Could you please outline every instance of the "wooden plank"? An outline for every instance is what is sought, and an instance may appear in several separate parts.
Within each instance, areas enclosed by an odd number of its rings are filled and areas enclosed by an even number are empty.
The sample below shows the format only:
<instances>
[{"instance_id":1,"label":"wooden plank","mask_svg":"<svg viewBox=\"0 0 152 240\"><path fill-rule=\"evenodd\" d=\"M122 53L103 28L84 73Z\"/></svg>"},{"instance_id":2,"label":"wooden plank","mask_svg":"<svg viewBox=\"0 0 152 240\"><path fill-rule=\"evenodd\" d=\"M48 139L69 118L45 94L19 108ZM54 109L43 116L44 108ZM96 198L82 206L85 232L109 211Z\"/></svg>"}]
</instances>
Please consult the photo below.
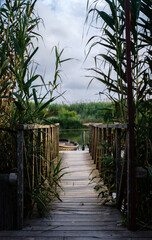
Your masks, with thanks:
<instances>
[{"instance_id":1,"label":"wooden plank","mask_svg":"<svg viewBox=\"0 0 152 240\"><path fill-rule=\"evenodd\" d=\"M128 124L127 123L119 124L100 124L96 123L98 124L90 124L90 126L92 126L96 128L96 127L103 128L114 128L114 129L118 128L122 129L123 128L128 128Z\"/></svg>"},{"instance_id":2,"label":"wooden plank","mask_svg":"<svg viewBox=\"0 0 152 240\"><path fill-rule=\"evenodd\" d=\"M2 237L1 240L95 240L95 238L93 237L71 237L73 236L67 237L52 237L54 236L42 237L38 236L34 237L21 237L15 236L17 237ZM114 240L122 240L122 238L120 237L115 238L115 237L110 238L108 237L109 238L105 238L103 239ZM123 240L137 240L137 238L134 238L127 237L123 238ZM150 238L138 238L138 240L150 240ZM99 239L101 238L96 238Z\"/></svg>"},{"instance_id":3,"label":"wooden plank","mask_svg":"<svg viewBox=\"0 0 152 240\"><path fill-rule=\"evenodd\" d=\"M73 236L67 237L52 237L54 236L42 237L38 236L34 237L21 237L15 236L17 237L2 237L1 240L95 240L95 238L93 237L71 237ZM120 237L115 238L115 237L110 238L108 237L109 238L105 238L103 239L114 240L122 240L122 238ZM137 238L134 238L127 237L123 238L123 240L137 240ZM138 238L138 240L150 240L150 238ZM99 239L101 238L96 238Z\"/></svg>"},{"instance_id":4,"label":"wooden plank","mask_svg":"<svg viewBox=\"0 0 152 240\"><path fill-rule=\"evenodd\" d=\"M125 228L121 226L121 214L117 209L101 205L102 199L97 198L98 193L93 190L95 183L89 186L89 173L92 171L89 164L89 168L84 171L85 164L90 161L92 169L96 166L90 160L89 153L85 152L81 152L68 152L61 153L63 161L62 166L69 166L71 171L65 175L62 181L62 185L66 192L60 192L62 202L56 199L50 205L50 212L48 212L46 217L42 219L32 219L25 222L25 227L23 231L9 232L0 232L0 239L5 238L10 240L11 238L23 240L50 240L54 239L71 240L90 240L96 239L119 240L119 239L128 240L137 239L148 240L152 237L152 232L148 231L133 234ZM83 166L79 168L79 164ZM96 175L98 172L96 169Z\"/></svg>"},{"instance_id":5,"label":"wooden plank","mask_svg":"<svg viewBox=\"0 0 152 240\"><path fill-rule=\"evenodd\" d=\"M17 130L32 130L36 129L47 128L47 129L51 127L52 128L59 127L59 123L57 123L53 125L48 125L34 124L18 124L16 127Z\"/></svg>"},{"instance_id":6,"label":"wooden plank","mask_svg":"<svg viewBox=\"0 0 152 240\"><path fill-rule=\"evenodd\" d=\"M128 239L130 236L131 240L133 237L138 238L143 238L145 237L150 239L151 237L152 239L152 231L141 231L135 232L127 231L112 231L108 230L104 231L61 231L52 230L44 231L38 230L40 231L10 231L4 232L6 231L1 231L0 234L1 237L10 236L30 237L35 237L39 236L47 237L45 236L58 237L91 237L91 236L95 238L103 238L101 239L110 238L121 238L123 239L127 237Z\"/></svg>"},{"instance_id":7,"label":"wooden plank","mask_svg":"<svg viewBox=\"0 0 152 240\"><path fill-rule=\"evenodd\" d=\"M126 229L124 227L120 227L116 225L102 224L104 225L83 225L77 225L75 226L74 222L70 226L70 222L69 221L69 225L65 226L61 224L59 227L59 225L47 226L49 225L41 226L31 226L24 228L24 232L26 229L27 231L31 230L33 231L37 231L41 228L42 231L48 231L52 230L61 231L102 231L100 230L105 231L109 230L110 231L115 231L117 230L122 231Z\"/></svg>"}]
</instances>

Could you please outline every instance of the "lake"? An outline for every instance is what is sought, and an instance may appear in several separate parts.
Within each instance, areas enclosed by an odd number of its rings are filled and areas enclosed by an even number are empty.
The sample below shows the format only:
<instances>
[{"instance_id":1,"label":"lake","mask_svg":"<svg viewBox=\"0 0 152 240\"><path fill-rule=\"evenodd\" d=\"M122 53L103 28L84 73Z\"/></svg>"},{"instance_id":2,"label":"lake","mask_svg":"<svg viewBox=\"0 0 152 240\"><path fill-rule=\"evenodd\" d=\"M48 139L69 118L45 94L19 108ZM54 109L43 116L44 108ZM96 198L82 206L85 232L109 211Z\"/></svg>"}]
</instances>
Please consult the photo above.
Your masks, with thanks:
<instances>
[{"instance_id":1,"label":"lake","mask_svg":"<svg viewBox=\"0 0 152 240\"><path fill-rule=\"evenodd\" d=\"M82 142L84 138L84 142L85 150L88 150L88 145L87 145L89 142L89 128L86 129L60 129L59 138L62 139L66 139L71 140L78 143L79 145L79 146L78 150L82 150Z\"/></svg>"}]
</instances>

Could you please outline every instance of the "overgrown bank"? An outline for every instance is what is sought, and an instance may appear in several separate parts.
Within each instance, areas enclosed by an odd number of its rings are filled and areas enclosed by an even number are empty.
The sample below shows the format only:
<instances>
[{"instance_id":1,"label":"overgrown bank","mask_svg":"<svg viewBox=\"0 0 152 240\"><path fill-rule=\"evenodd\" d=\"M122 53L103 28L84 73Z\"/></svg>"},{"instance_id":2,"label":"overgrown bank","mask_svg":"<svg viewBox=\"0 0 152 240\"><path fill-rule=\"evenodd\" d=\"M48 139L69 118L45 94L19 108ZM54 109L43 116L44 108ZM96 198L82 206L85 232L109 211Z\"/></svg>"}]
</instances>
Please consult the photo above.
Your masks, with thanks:
<instances>
[{"instance_id":1,"label":"overgrown bank","mask_svg":"<svg viewBox=\"0 0 152 240\"><path fill-rule=\"evenodd\" d=\"M78 128L76 129L81 128L83 123L95 122L106 123L110 123L115 121L114 117L115 113L115 109L114 104L113 104L109 102L99 102L97 103L92 102L88 103L74 103L70 105L64 104L50 104L48 108L47 109L48 115L50 114L51 115L47 120L53 123L54 122L59 122L61 127L62 128L67 129Z\"/></svg>"}]
</instances>

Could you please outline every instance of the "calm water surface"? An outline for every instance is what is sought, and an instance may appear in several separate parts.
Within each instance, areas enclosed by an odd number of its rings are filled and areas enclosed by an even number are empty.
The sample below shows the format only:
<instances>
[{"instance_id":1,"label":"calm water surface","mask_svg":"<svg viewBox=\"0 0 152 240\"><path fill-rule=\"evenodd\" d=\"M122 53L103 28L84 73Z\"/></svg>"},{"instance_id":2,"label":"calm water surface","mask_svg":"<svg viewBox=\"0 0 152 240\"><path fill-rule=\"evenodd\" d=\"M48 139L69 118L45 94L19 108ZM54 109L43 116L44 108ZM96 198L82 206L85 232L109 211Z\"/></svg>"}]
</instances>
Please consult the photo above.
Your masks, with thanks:
<instances>
[{"instance_id":1,"label":"calm water surface","mask_svg":"<svg viewBox=\"0 0 152 240\"><path fill-rule=\"evenodd\" d=\"M84 141L85 150L88 150L88 145L87 145L89 142L89 129L62 129L64 130L60 130L60 139L66 139L71 140L78 143L79 145L79 149L77 150L82 150L82 144Z\"/></svg>"}]
</instances>

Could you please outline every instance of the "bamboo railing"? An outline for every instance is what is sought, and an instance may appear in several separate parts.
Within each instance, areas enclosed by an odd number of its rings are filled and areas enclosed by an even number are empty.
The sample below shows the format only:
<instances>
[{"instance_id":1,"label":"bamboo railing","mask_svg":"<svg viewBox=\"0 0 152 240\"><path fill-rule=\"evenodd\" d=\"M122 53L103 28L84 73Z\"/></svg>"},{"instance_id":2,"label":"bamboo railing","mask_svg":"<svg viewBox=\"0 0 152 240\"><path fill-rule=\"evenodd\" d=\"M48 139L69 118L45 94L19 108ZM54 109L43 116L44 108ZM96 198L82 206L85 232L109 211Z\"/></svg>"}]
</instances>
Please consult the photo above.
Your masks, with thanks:
<instances>
[{"instance_id":1,"label":"bamboo railing","mask_svg":"<svg viewBox=\"0 0 152 240\"><path fill-rule=\"evenodd\" d=\"M128 151L129 153L129 141L128 124L90 124L89 141L89 151L95 164L97 169L99 169L99 173L103 172L104 164L104 160L103 162L104 157L111 157L113 163L115 174L115 182L116 190L115 188L116 198L116 205L118 209L126 208L127 216L128 226L130 226L131 216L132 216L131 209L131 204L135 205L135 199L130 199L130 186L129 182L130 174L128 170L128 166L130 161Z\"/></svg>"},{"instance_id":2,"label":"bamboo railing","mask_svg":"<svg viewBox=\"0 0 152 240\"><path fill-rule=\"evenodd\" d=\"M56 161L59 151L59 124L51 125L27 124L22 125L17 125L15 133L16 138L15 142L16 150L14 148L13 152L16 152L16 161L17 163L14 169L14 173L0 174L0 181L1 185L4 181L8 186L12 182L15 187L14 190L16 196L18 196L14 198L14 204L11 209L17 209L17 212L13 210L13 213L7 213L7 215L11 214L14 216L9 216L8 219L11 218L15 220L8 222L7 223L6 218L3 221L4 212L0 211L1 214L0 229L21 229L23 225L23 220L25 215L25 211L32 205L32 194L33 189L39 185L53 173L53 165L52 163ZM5 205L3 197L0 200L0 206ZM5 195L10 195L11 188L10 187L8 191Z\"/></svg>"}]
</instances>

